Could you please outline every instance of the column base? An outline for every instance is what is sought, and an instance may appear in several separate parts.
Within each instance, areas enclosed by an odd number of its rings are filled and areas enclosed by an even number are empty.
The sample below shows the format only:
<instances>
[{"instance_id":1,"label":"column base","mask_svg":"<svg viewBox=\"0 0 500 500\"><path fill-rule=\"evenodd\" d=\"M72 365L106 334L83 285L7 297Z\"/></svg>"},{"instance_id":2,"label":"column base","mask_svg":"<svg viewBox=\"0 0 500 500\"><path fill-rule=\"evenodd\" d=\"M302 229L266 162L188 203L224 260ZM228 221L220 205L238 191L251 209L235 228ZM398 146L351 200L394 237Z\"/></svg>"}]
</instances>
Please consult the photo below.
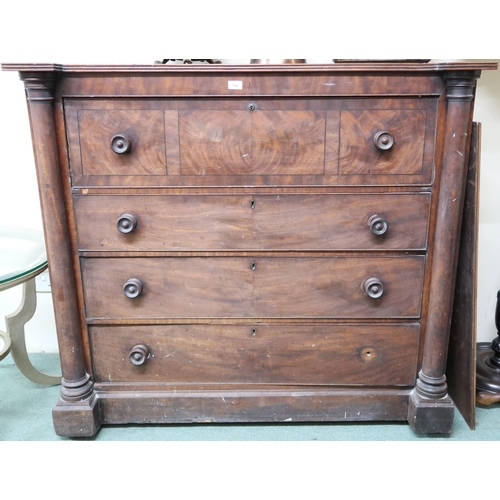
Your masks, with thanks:
<instances>
[{"instance_id":1,"label":"column base","mask_svg":"<svg viewBox=\"0 0 500 500\"><path fill-rule=\"evenodd\" d=\"M410 426L415 433L444 434L449 434L452 428L455 406L451 398L447 395L438 399L425 398L420 395L415 390L410 394L408 412L408 422Z\"/></svg>"},{"instance_id":2,"label":"column base","mask_svg":"<svg viewBox=\"0 0 500 500\"><path fill-rule=\"evenodd\" d=\"M99 401L94 391L91 396L81 401L69 402L60 398L52 412L54 427L56 434L63 437L92 437L97 433L101 425L101 415Z\"/></svg>"}]
</instances>

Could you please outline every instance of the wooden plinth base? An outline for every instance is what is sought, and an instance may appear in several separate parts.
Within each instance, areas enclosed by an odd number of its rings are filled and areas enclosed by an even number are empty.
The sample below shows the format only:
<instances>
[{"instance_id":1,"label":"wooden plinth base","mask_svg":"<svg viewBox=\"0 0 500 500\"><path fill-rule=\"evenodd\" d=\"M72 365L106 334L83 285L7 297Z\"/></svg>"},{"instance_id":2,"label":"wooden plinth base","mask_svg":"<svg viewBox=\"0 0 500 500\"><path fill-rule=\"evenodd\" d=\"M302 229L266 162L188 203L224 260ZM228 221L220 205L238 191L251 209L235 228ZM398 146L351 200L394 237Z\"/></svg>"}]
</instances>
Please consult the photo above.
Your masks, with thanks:
<instances>
[{"instance_id":1,"label":"wooden plinth base","mask_svg":"<svg viewBox=\"0 0 500 500\"><path fill-rule=\"evenodd\" d=\"M438 399L423 398L414 390L409 399L408 418L408 422L413 431L417 433L434 434L448 434L451 432L454 416L455 405L449 396Z\"/></svg>"},{"instance_id":2,"label":"wooden plinth base","mask_svg":"<svg viewBox=\"0 0 500 500\"><path fill-rule=\"evenodd\" d=\"M101 420L99 400L94 392L91 397L82 401L68 403L61 398L52 411L54 428L57 435L68 437L92 437L97 433L101 425Z\"/></svg>"}]
</instances>

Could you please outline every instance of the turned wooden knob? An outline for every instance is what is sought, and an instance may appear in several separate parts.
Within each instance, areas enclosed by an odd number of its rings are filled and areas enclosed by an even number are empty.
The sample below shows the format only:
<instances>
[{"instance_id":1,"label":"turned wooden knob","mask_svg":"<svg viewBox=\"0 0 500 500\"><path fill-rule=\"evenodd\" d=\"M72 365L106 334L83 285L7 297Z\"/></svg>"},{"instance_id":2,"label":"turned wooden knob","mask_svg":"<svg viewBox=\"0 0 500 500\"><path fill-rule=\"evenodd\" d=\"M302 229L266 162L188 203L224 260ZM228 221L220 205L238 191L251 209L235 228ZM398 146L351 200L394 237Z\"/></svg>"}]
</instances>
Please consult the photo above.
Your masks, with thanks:
<instances>
[{"instance_id":1,"label":"turned wooden knob","mask_svg":"<svg viewBox=\"0 0 500 500\"><path fill-rule=\"evenodd\" d=\"M131 149L132 143L130 138L125 134L116 134L111 140L111 148L115 153L120 154L124 154L128 153Z\"/></svg>"},{"instance_id":2,"label":"turned wooden knob","mask_svg":"<svg viewBox=\"0 0 500 500\"><path fill-rule=\"evenodd\" d=\"M138 366L142 365L150 355L148 347L142 344L140 344L133 347L129 354L129 358L132 364Z\"/></svg>"},{"instance_id":3,"label":"turned wooden knob","mask_svg":"<svg viewBox=\"0 0 500 500\"><path fill-rule=\"evenodd\" d=\"M137 226L137 222L138 220L136 216L132 214L125 213L120 216L117 221L117 228L121 233L126 234L131 232L135 230Z\"/></svg>"},{"instance_id":4,"label":"turned wooden knob","mask_svg":"<svg viewBox=\"0 0 500 500\"><path fill-rule=\"evenodd\" d=\"M363 289L367 295L371 298L376 299L380 298L383 295L384 291L383 283L377 278L367 278L363 284Z\"/></svg>"},{"instance_id":5,"label":"turned wooden knob","mask_svg":"<svg viewBox=\"0 0 500 500\"><path fill-rule=\"evenodd\" d=\"M140 279L135 278L131 278L124 284L123 289L125 296L131 299L136 298L140 296L143 290L143 284Z\"/></svg>"},{"instance_id":6,"label":"turned wooden knob","mask_svg":"<svg viewBox=\"0 0 500 500\"><path fill-rule=\"evenodd\" d=\"M377 215L373 215L368 221L368 224L371 232L375 235L384 235L387 231L389 227L388 222L383 218Z\"/></svg>"},{"instance_id":7,"label":"turned wooden knob","mask_svg":"<svg viewBox=\"0 0 500 500\"><path fill-rule=\"evenodd\" d=\"M391 149L394 144L394 139L393 135L386 131L380 131L375 134L374 139L375 146L380 150L385 151Z\"/></svg>"}]
</instances>

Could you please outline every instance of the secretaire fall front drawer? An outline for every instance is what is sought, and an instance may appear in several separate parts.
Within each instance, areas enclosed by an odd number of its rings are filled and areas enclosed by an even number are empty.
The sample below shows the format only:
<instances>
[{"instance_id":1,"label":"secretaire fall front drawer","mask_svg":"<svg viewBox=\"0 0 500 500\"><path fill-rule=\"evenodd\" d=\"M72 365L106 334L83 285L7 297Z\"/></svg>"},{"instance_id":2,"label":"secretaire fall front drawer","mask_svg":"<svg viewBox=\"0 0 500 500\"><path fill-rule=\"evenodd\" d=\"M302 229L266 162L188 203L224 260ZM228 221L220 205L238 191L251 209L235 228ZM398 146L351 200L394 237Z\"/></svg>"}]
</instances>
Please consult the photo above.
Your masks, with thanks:
<instances>
[{"instance_id":1,"label":"secretaire fall front drawer","mask_svg":"<svg viewBox=\"0 0 500 500\"><path fill-rule=\"evenodd\" d=\"M80 195L74 197L80 251L166 251L293 250L426 250L430 197L429 193L415 194L379 194L281 195L174 195L156 196L126 195L102 196Z\"/></svg>"},{"instance_id":2,"label":"secretaire fall front drawer","mask_svg":"<svg viewBox=\"0 0 500 500\"><path fill-rule=\"evenodd\" d=\"M417 318L420 314L425 257L421 256L395 256L389 257L183 257L157 258L82 258L83 282L87 320L91 322L101 319L152 318L249 318L253 317L272 318L276 317L375 318Z\"/></svg>"},{"instance_id":3,"label":"secretaire fall front drawer","mask_svg":"<svg viewBox=\"0 0 500 500\"><path fill-rule=\"evenodd\" d=\"M258 98L210 99L199 98L185 99L152 98L136 99L64 99L72 180L74 185L208 186L269 185L415 184L432 182L434 169L434 141L437 101L431 98L325 99L277 99L262 97Z\"/></svg>"}]
</instances>

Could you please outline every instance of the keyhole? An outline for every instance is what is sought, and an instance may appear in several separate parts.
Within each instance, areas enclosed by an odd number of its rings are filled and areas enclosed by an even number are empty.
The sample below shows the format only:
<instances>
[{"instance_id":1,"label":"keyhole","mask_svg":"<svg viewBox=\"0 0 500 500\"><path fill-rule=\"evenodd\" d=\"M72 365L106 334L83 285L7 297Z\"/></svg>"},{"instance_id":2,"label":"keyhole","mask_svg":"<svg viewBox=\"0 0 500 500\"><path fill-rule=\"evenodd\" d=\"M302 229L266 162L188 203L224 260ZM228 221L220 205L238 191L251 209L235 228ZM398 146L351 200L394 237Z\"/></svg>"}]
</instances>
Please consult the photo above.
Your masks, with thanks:
<instances>
[{"instance_id":1,"label":"keyhole","mask_svg":"<svg viewBox=\"0 0 500 500\"><path fill-rule=\"evenodd\" d=\"M255 208L255 200L251 200L250 203L250 208L253 209Z\"/></svg>"},{"instance_id":2,"label":"keyhole","mask_svg":"<svg viewBox=\"0 0 500 500\"><path fill-rule=\"evenodd\" d=\"M377 353L375 349L368 347L369 348L364 348L361 352L361 358L365 361L369 362L374 360L377 356Z\"/></svg>"},{"instance_id":3,"label":"keyhole","mask_svg":"<svg viewBox=\"0 0 500 500\"><path fill-rule=\"evenodd\" d=\"M250 267L252 271L256 270L256 262L251 262L251 263Z\"/></svg>"}]
</instances>

